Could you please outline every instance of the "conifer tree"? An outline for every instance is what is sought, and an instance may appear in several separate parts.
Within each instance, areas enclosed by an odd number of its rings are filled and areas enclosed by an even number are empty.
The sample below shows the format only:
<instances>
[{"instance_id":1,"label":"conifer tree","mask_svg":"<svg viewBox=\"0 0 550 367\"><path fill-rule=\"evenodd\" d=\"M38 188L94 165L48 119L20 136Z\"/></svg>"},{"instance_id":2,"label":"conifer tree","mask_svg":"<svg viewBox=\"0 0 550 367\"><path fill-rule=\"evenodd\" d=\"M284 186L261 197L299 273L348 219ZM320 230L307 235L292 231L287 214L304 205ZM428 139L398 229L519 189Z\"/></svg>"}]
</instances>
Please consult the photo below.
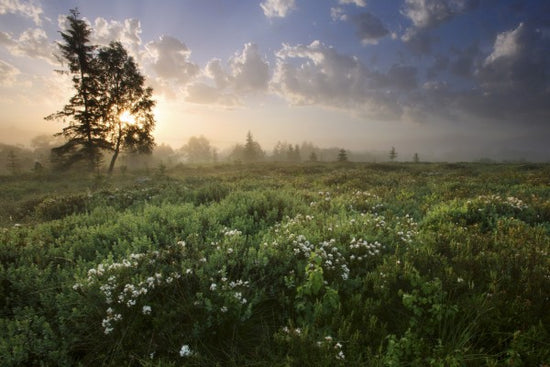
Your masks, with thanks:
<instances>
[{"instance_id":1,"label":"conifer tree","mask_svg":"<svg viewBox=\"0 0 550 367\"><path fill-rule=\"evenodd\" d=\"M347 153L345 149L340 149L337 158L338 162L347 162L348 160L348 158Z\"/></svg>"},{"instance_id":2,"label":"conifer tree","mask_svg":"<svg viewBox=\"0 0 550 367\"><path fill-rule=\"evenodd\" d=\"M395 147L392 146L392 147L389 153L389 157L392 162L394 161L397 156L397 153Z\"/></svg>"},{"instance_id":3,"label":"conifer tree","mask_svg":"<svg viewBox=\"0 0 550 367\"><path fill-rule=\"evenodd\" d=\"M99 86L97 75L97 65L94 54L96 47L90 44L90 36L92 31L86 22L81 18L77 9L73 9L67 17L68 29L61 33L63 42L58 44L62 58L67 64L68 70L59 73L72 75L72 81L75 93L70 99L68 104L60 111L46 117L47 120L61 120L69 124L56 136L62 135L67 140L64 144L51 150L59 166L68 167L79 161L87 161L90 169L94 169L99 163L101 159L101 149L109 149L109 144L106 139L107 129L101 122L101 113L98 102Z\"/></svg>"}]
</instances>

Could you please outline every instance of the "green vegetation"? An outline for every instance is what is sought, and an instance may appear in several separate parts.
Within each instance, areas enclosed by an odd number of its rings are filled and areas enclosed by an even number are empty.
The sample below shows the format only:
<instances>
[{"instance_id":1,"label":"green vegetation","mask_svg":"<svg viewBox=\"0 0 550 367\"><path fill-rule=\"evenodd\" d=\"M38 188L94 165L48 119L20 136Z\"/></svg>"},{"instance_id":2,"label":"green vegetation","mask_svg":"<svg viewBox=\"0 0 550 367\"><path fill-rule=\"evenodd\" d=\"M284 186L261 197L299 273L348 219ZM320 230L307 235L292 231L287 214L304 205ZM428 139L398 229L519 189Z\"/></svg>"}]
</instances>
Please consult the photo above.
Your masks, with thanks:
<instances>
[{"instance_id":1,"label":"green vegetation","mask_svg":"<svg viewBox=\"0 0 550 367\"><path fill-rule=\"evenodd\" d=\"M0 301L0 366L36 365L251 366L478 366L542 366L550 363L550 165L513 165L400 163L382 164L323 164L310 162L301 165L277 164L230 165L163 168L147 176L130 171L109 177L70 177L29 174L0 176Z\"/></svg>"}]
</instances>

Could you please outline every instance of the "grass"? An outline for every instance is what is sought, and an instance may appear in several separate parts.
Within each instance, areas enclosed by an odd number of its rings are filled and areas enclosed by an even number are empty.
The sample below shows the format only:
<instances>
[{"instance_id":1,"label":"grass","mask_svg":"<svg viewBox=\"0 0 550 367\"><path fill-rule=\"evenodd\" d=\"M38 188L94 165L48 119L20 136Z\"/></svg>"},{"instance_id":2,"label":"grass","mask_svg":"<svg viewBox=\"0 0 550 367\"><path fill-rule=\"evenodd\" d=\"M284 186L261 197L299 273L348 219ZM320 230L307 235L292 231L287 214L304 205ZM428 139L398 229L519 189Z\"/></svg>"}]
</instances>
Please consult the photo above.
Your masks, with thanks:
<instances>
[{"instance_id":1,"label":"grass","mask_svg":"<svg viewBox=\"0 0 550 367\"><path fill-rule=\"evenodd\" d=\"M87 365L200 366L223 365L245 366L342 365L379 366L541 365L550 364L549 329L550 259L550 166L542 164L319 164L281 164L182 166L157 172L131 172L113 177L41 175L0 177L0 294L0 365Z\"/></svg>"}]
</instances>

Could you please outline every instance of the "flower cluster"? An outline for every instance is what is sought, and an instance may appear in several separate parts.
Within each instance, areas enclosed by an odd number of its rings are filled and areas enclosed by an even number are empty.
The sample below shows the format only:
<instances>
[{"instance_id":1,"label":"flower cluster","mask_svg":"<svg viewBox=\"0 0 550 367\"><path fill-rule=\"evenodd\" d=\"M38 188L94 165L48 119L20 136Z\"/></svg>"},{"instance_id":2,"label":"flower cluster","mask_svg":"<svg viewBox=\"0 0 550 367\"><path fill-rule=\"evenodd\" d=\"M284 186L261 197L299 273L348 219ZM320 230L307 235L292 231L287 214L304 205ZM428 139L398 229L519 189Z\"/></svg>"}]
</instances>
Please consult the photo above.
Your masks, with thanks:
<instances>
[{"instance_id":1,"label":"flower cluster","mask_svg":"<svg viewBox=\"0 0 550 367\"><path fill-rule=\"evenodd\" d=\"M104 332L106 335L111 333L114 329L113 325L112 327L112 322L118 321L122 320L122 315L114 312L113 308L109 307L106 311L106 316L102 321L102 327L104 328Z\"/></svg>"},{"instance_id":2,"label":"flower cluster","mask_svg":"<svg viewBox=\"0 0 550 367\"><path fill-rule=\"evenodd\" d=\"M350 261L357 261L359 262L370 257L379 255L384 248L382 244L377 241L370 243L368 241L361 239L357 240L354 238L352 238L349 247L351 253L349 257Z\"/></svg>"},{"instance_id":3,"label":"flower cluster","mask_svg":"<svg viewBox=\"0 0 550 367\"><path fill-rule=\"evenodd\" d=\"M312 253L315 253L322 258L322 266L324 270L329 271L337 272L343 280L347 280L349 276L350 271L344 257L336 245L336 240L332 239L328 241L322 241L319 245L315 245L306 240L305 236L299 234L292 243L294 253L298 258L309 259Z\"/></svg>"},{"instance_id":4,"label":"flower cluster","mask_svg":"<svg viewBox=\"0 0 550 367\"><path fill-rule=\"evenodd\" d=\"M336 353L335 358L338 360L343 361L345 360L345 356L342 350L343 345L339 342L335 342L331 336L326 336L325 335L324 340L320 341L317 342L317 346L321 348L328 348L334 350Z\"/></svg>"},{"instance_id":5,"label":"flower cluster","mask_svg":"<svg viewBox=\"0 0 550 367\"><path fill-rule=\"evenodd\" d=\"M481 195L477 197L482 203L487 204L501 204L506 205L515 209L522 210L527 209L528 205L526 204L520 199L513 196L509 196L503 199L500 195Z\"/></svg>"}]
</instances>

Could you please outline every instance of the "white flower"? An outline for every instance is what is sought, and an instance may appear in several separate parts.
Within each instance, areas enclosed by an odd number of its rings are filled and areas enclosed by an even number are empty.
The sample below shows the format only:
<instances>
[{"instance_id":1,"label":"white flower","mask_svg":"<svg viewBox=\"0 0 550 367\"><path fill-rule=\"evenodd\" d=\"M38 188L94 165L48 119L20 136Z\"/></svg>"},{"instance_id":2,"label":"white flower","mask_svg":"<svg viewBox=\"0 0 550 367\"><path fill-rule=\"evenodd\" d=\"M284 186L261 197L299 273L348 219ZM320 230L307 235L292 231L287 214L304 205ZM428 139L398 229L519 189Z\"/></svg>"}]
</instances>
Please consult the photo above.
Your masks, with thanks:
<instances>
[{"instance_id":1,"label":"white flower","mask_svg":"<svg viewBox=\"0 0 550 367\"><path fill-rule=\"evenodd\" d=\"M222 313L226 313L228 310L228 308L226 306L222 306L220 310Z\"/></svg>"},{"instance_id":2,"label":"white flower","mask_svg":"<svg viewBox=\"0 0 550 367\"><path fill-rule=\"evenodd\" d=\"M145 305L142 308L142 312L144 315L148 315L151 314L152 310L151 306Z\"/></svg>"},{"instance_id":3,"label":"white flower","mask_svg":"<svg viewBox=\"0 0 550 367\"><path fill-rule=\"evenodd\" d=\"M187 345L183 345L180 350L179 353L181 357L187 357L192 355L193 354L189 346Z\"/></svg>"},{"instance_id":4,"label":"white flower","mask_svg":"<svg viewBox=\"0 0 550 367\"><path fill-rule=\"evenodd\" d=\"M218 286L214 283L213 282L210 286L210 290L213 291L215 291L217 287Z\"/></svg>"}]
</instances>

